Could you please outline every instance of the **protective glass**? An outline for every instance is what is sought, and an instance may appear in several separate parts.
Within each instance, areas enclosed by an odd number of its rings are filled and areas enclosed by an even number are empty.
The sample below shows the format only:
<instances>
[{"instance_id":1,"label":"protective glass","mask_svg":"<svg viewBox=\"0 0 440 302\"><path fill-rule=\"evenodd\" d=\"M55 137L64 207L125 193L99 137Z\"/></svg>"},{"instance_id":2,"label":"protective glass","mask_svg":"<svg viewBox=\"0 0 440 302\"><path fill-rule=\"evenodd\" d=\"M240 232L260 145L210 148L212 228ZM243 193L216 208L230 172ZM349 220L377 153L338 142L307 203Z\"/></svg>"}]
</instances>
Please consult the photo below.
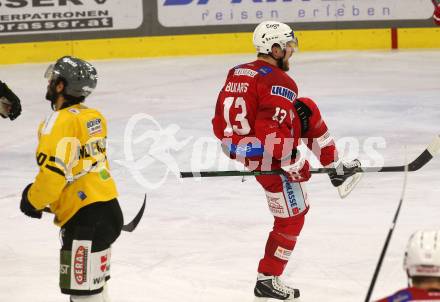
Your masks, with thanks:
<instances>
[{"instance_id":1,"label":"protective glass","mask_svg":"<svg viewBox=\"0 0 440 302\"><path fill-rule=\"evenodd\" d=\"M54 78L54 64L50 64L44 74L44 77L49 80L55 79Z\"/></svg>"},{"instance_id":2,"label":"protective glass","mask_svg":"<svg viewBox=\"0 0 440 302\"><path fill-rule=\"evenodd\" d=\"M292 37L294 38L292 40L287 42L288 43L286 44L292 48L294 52L297 52L298 50L298 41L296 37Z\"/></svg>"}]
</instances>

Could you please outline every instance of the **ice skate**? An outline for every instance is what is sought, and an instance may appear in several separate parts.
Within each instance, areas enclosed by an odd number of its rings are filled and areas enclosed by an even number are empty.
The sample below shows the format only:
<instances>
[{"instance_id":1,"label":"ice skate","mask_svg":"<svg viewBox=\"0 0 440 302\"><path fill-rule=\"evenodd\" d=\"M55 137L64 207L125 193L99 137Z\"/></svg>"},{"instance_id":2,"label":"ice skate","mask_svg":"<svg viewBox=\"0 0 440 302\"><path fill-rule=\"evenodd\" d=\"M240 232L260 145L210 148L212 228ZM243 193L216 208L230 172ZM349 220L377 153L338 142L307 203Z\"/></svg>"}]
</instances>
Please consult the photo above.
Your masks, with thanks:
<instances>
[{"instance_id":1,"label":"ice skate","mask_svg":"<svg viewBox=\"0 0 440 302\"><path fill-rule=\"evenodd\" d=\"M257 281L254 290L255 302L265 302L282 300L289 301L299 301L300 294L299 289L293 288L286 285L282 282L278 276L267 276L263 274L259 273L257 277Z\"/></svg>"}]
</instances>

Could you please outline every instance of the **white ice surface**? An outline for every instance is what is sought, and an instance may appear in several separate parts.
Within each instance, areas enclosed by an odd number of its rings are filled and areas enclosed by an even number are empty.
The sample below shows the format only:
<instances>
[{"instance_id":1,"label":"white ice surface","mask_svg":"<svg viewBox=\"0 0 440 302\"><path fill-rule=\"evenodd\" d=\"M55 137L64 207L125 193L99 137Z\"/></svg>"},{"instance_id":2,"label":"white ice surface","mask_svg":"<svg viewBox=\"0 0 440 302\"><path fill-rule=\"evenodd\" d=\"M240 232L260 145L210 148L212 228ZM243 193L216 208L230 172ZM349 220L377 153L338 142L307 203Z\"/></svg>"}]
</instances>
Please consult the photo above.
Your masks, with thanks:
<instances>
[{"instance_id":1,"label":"white ice surface","mask_svg":"<svg viewBox=\"0 0 440 302\"><path fill-rule=\"evenodd\" d=\"M244 182L238 177L180 181L171 173L162 186L154 190L145 188L134 179L128 170L114 160L125 160L123 149L124 131L130 118L138 113L150 114L164 128L172 124L178 125L177 140L192 139L182 150L173 152L180 170L190 170L193 147L199 137L211 137L211 121L217 94L230 67L251 60L254 56L210 56L204 57L100 61L94 62L99 72L99 85L87 102L89 106L99 108L108 119L111 163L120 193L120 199L127 222L136 213L145 191L149 194L146 214L135 232L123 234L114 246L110 292L114 302L163 301L234 301L241 302L252 301L256 271L272 221L263 192L254 179L249 178ZM290 74L297 82L301 95L316 99L334 137L357 137L362 145L368 137L384 137L387 147L379 150L388 165L403 164L406 144L409 159L415 158L440 131L440 51L301 53L295 56ZM297 245L284 274L285 280L299 287L305 302L327 301L350 302L363 300L400 196L403 177L401 173L367 174L354 192L346 200L340 200L326 176L314 176L308 186L312 206ZM15 122L0 119L0 302L52 302L69 300L60 295L58 287L58 229L46 214L41 221L27 218L18 209L22 189L33 179L37 171L34 152L37 143L36 132L38 124L50 111L49 103L43 99L47 83L43 76L47 64L0 66L0 79L7 82L22 99L24 112ZM436 158L420 171L409 175L407 193L398 223L372 297L379 298L405 286L406 278L402 268L403 251L409 235L417 229L440 228L440 160ZM148 180L160 180L165 166L155 161L141 171ZM137 157L142 157L148 149L140 145L133 147ZM143 123L137 131L146 130L154 124ZM360 158L368 159L368 154L361 150Z\"/></svg>"}]
</instances>

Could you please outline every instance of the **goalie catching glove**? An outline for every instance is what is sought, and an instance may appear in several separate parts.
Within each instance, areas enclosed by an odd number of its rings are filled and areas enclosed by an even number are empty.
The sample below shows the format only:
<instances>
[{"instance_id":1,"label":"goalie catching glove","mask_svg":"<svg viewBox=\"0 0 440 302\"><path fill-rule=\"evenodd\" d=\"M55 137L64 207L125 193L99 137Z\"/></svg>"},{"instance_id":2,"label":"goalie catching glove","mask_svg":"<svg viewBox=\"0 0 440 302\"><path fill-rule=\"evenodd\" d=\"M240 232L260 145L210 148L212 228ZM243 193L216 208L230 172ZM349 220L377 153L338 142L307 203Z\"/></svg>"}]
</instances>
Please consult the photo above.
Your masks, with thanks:
<instances>
[{"instance_id":1,"label":"goalie catching glove","mask_svg":"<svg viewBox=\"0 0 440 302\"><path fill-rule=\"evenodd\" d=\"M345 162L341 160L332 164L326 167L331 168L335 168L335 170L333 171L328 172L329 177L331 182L333 186L338 187L342 185L345 181L347 179L355 174L356 174L356 170L361 167L361 162L357 159L354 160L349 162Z\"/></svg>"},{"instance_id":2,"label":"goalie catching glove","mask_svg":"<svg viewBox=\"0 0 440 302\"><path fill-rule=\"evenodd\" d=\"M21 109L20 99L16 96L14 92L12 92L6 84L0 81L0 116L4 118L10 117L8 119L13 120L17 118L21 113L22 107Z\"/></svg>"}]
</instances>

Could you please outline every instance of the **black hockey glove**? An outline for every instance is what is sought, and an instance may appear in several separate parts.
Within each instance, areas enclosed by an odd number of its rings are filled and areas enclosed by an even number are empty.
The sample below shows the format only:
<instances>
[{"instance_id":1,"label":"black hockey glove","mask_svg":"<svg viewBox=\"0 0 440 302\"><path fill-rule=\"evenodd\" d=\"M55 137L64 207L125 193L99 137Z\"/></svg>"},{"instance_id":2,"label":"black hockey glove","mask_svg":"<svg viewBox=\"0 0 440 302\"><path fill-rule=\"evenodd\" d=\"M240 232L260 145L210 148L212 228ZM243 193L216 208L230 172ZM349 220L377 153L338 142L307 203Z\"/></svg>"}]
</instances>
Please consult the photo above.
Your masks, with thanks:
<instances>
[{"instance_id":1,"label":"black hockey glove","mask_svg":"<svg viewBox=\"0 0 440 302\"><path fill-rule=\"evenodd\" d=\"M20 100L15 94L16 93L12 92L6 84L0 81L0 98L2 97L6 98L8 102L9 102L11 107L9 113L6 115L8 116L0 115L4 118L9 117L10 121L15 119L20 115L22 110Z\"/></svg>"},{"instance_id":2,"label":"black hockey glove","mask_svg":"<svg viewBox=\"0 0 440 302\"><path fill-rule=\"evenodd\" d=\"M334 167L336 171L327 172L333 185L333 186L338 187L342 185L345 181L348 178L354 175L355 174L357 169L361 167L361 162L357 159L354 160L350 162L345 162L341 161L338 163L334 163L335 165Z\"/></svg>"},{"instance_id":3,"label":"black hockey glove","mask_svg":"<svg viewBox=\"0 0 440 302\"><path fill-rule=\"evenodd\" d=\"M32 186L32 182L31 184L27 185L22 194L22 198L20 204L20 210L26 215L32 218L34 218L41 219L42 215L42 212L35 209L28 199L28 192L31 186Z\"/></svg>"}]
</instances>

